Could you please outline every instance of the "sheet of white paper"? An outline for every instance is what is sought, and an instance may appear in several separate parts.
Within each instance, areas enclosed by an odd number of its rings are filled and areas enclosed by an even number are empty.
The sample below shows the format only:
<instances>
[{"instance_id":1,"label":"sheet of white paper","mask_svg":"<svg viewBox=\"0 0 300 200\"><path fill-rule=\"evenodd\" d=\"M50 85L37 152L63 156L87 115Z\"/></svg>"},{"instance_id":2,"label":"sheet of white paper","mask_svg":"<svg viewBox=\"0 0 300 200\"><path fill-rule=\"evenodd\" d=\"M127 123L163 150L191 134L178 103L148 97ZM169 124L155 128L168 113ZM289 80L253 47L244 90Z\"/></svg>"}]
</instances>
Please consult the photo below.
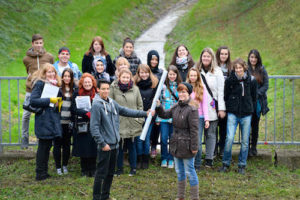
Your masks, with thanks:
<instances>
[{"instance_id":1,"label":"sheet of white paper","mask_svg":"<svg viewBox=\"0 0 300 200\"><path fill-rule=\"evenodd\" d=\"M76 104L77 109L83 109L87 111L90 111L91 107L90 97L88 96L78 96L75 98Z\"/></svg>"},{"instance_id":2,"label":"sheet of white paper","mask_svg":"<svg viewBox=\"0 0 300 200\"><path fill-rule=\"evenodd\" d=\"M59 91L59 87L51 85L52 84L46 83L45 83L41 97L42 98L46 98L57 97ZM51 105L49 106L54 107L54 104L52 103L49 104Z\"/></svg>"}]
</instances>

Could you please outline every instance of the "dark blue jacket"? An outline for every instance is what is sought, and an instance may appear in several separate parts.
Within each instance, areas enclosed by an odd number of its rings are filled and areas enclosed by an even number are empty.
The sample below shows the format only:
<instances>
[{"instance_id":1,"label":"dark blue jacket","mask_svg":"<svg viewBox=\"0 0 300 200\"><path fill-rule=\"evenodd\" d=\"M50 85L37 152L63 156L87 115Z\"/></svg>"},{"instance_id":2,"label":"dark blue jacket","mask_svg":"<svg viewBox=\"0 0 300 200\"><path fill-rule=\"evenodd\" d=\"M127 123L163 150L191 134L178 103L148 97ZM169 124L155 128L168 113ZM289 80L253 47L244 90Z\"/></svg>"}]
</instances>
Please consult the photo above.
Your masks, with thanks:
<instances>
[{"instance_id":1,"label":"dark blue jacket","mask_svg":"<svg viewBox=\"0 0 300 200\"><path fill-rule=\"evenodd\" d=\"M30 104L34 107L44 108L42 109L44 110L40 113L36 113L35 116L35 133L37 138L40 139L53 139L57 137L61 137L62 135L62 131L60 121L60 113L58 112L58 108L54 107L50 107L50 98L40 98L42 94L45 83L44 81L40 80L38 80L35 84L32 91ZM61 93L59 93L59 96L61 96Z\"/></svg>"}]
</instances>

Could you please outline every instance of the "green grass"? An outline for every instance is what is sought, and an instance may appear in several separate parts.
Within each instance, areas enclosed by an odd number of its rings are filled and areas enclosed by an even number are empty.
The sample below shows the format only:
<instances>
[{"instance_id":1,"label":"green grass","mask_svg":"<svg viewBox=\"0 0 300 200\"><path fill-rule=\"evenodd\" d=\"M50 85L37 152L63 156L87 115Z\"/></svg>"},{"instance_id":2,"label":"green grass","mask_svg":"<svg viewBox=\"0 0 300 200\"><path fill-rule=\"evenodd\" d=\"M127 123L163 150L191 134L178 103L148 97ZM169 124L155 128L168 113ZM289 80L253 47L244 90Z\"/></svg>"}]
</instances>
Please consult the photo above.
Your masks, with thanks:
<instances>
[{"instance_id":1,"label":"green grass","mask_svg":"<svg viewBox=\"0 0 300 200\"><path fill-rule=\"evenodd\" d=\"M238 159L235 157L230 173L222 174L217 171L221 164L219 160L215 163L214 169L204 169L198 174L199 182L200 199L296 199L300 198L299 183L300 185L300 171L291 171L284 167L279 167L275 168L272 164L260 158L249 159L245 177L236 173ZM35 182L35 159L29 160L0 161L0 177L6 177L1 179L0 190L0 199L92 199L93 178L80 177L79 158L72 158L69 167L70 173L61 177L56 175L52 158L50 158L49 167L49 172L52 177L46 181L40 182ZM129 168L125 166L125 174L114 178L111 193L112 197L123 200L128 199L176 199L177 177L174 169L162 169L159 165L159 160L155 159L148 170L138 170L137 176L131 177L128 176ZM185 192L188 198L189 192Z\"/></svg>"},{"instance_id":2,"label":"green grass","mask_svg":"<svg viewBox=\"0 0 300 200\"><path fill-rule=\"evenodd\" d=\"M124 0L120 1L116 0L67 0L45 1L28 1L24 0L18 1L4 1L0 0L0 14L4 13L0 17L0 64L1 76L26 76L26 72L22 60L31 44L31 36L35 33L43 34L46 51L51 52L57 61L57 50L64 45L70 48L71 52L71 61L76 62L81 70L81 62L84 54L88 49L93 37L99 35L103 38L106 50L108 51L113 59L117 56L122 44L123 39L128 36L134 39L143 31L152 24L172 6L174 5L175 0L170 0L162 2L158 0ZM3 142L9 142L8 122L9 120L9 106L8 81L1 81L1 100L3 136ZM12 142L18 142L18 113L17 82L12 80L10 84L11 98L12 133L11 134ZM25 81L20 81L20 101L21 109L25 92ZM33 131L34 121L32 116L30 128L30 135L34 135ZM20 115L22 118L22 108Z\"/></svg>"},{"instance_id":3,"label":"green grass","mask_svg":"<svg viewBox=\"0 0 300 200\"><path fill-rule=\"evenodd\" d=\"M227 45L231 50L231 57L233 61L236 57L240 57L246 60L250 49L256 48L260 51L264 65L265 65L269 75L299 75L300 67L300 48L299 44L300 36L300 23L298 19L300 16L300 4L292 0L283 1L279 0L254 0L250 1L244 0L230 0L226 1L216 0L204 0L198 2L178 23L169 35L165 48L167 55L166 63L169 63L174 52L176 46L183 43L188 47L195 61L198 61L201 51L208 46L212 48L216 51L219 46ZM270 80L270 86L268 92L268 99L270 111L267 116L268 126L268 135L267 140L273 140L274 124L274 111L276 107L276 136L277 140L283 140L283 129L285 129L285 141L291 141L292 124L292 82L287 80L285 91L285 100L283 103L283 80L277 80L276 106L274 106L274 80ZM294 114L294 141L300 141L300 127L296 125L300 123L300 81L299 79L295 81ZM262 117L260 128L260 136L259 140L264 140L264 117ZM283 113L286 115L285 124L283 126ZM282 111L285 104L285 112Z\"/></svg>"}]
</instances>

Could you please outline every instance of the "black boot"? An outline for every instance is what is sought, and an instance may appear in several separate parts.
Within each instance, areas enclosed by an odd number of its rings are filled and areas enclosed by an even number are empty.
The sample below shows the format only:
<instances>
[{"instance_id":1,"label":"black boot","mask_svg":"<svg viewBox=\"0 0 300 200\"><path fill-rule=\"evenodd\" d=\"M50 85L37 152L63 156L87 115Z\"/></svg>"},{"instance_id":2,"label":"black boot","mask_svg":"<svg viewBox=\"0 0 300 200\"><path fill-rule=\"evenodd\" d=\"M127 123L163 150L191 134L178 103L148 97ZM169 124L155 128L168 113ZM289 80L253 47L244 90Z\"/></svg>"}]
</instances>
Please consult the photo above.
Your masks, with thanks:
<instances>
[{"instance_id":1,"label":"black boot","mask_svg":"<svg viewBox=\"0 0 300 200\"><path fill-rule=\"evenodd\" d=\"M137 169L142 169L143 155L138 155L137 158Z\"/></svg>"},{"instance_id":2,"label":"black boot","mask_svg":"<svg viewBox=\"0 0 300 200\"><path fill-rule=\"evenodd\" d=\"M148 169L149 167L149 155L143 155L142 169Z\"/></svg>"}]
</instances>

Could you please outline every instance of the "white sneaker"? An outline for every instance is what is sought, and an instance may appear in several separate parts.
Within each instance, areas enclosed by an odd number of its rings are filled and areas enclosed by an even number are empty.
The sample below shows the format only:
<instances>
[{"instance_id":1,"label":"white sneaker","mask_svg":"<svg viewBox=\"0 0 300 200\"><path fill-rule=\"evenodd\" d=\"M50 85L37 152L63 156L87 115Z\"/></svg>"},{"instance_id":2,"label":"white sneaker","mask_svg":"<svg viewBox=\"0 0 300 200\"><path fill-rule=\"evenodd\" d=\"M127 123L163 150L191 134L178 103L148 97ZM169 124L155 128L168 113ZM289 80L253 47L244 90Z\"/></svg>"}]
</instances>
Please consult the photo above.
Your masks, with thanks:
<instances>
[{"instance_id":1,"label":"white sneaker","mask_svg":"<svg viewBox=\"0 0 300 200\"><path fill-rule=\"evenodd\" d=\"M68 171L67 166L63 166L63 172L64 174L68 174Z\"/></svg>"},{"instance_id":2,"label":"white sneaker","mask_svg":"<svg viewBox=\"0 0 300 200\"><path fill-rule=\"evenodd\" d=\"M57 174L61 176L62 174L63 176L62 170L63 169L59 168L57 170Z\"/></svg>"}]
</instances>

